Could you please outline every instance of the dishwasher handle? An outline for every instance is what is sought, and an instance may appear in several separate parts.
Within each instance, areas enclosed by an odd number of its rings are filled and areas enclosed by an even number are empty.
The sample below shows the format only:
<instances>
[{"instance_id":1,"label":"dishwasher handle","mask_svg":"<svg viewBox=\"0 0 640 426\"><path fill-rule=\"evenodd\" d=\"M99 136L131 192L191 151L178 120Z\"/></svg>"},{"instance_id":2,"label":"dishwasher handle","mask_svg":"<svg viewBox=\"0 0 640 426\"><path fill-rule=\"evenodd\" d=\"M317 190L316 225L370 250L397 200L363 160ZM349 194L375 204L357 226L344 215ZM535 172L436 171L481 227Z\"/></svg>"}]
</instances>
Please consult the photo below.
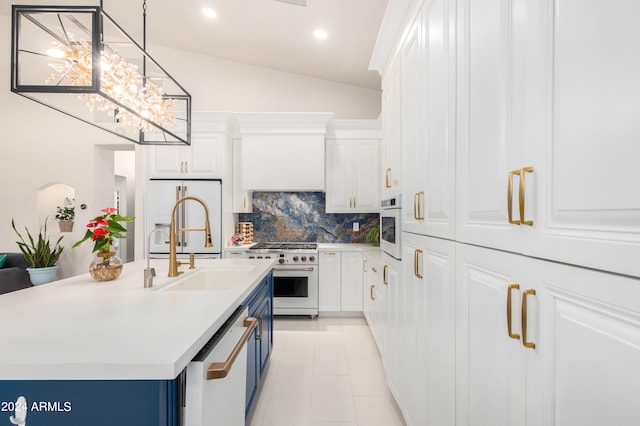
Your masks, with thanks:
<instances>
[{"instance_id":1,"label":"dishwasher handle","mask_svg":"<svg viewBox=\"0 0 640 426\"><path fill-rule=\"evenodd\" d=\"M242 326L248 327L225 362L215 362L211 363L207 370L206 378L209 380L224 378L228 375L236 359L244 346L258 325L258 319L251 317L246 317Z\"/></svg>"}]
</instances>

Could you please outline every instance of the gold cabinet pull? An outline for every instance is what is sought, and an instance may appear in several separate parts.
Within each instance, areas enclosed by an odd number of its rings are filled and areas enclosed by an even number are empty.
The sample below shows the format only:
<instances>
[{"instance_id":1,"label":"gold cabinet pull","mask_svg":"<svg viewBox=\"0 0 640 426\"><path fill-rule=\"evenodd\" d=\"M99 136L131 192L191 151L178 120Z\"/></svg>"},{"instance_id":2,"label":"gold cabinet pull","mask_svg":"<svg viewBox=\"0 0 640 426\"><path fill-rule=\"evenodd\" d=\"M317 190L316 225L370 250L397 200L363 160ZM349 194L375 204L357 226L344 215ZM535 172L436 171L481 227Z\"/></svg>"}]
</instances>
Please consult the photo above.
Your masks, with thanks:
<instances>
[{"instance_id":1,"label":"gold cabinet pull","mask_svg":"<svg viewBox=\"0 0 640 426\"><path fill-rule=\"evenodd\" d=\"M531 226L533 225L533 221L526 221L525 218L525 173L529 172L533 172L533 167L526 167L520 170L519 201L520 225Z\"/></svg>"},{"instance_id":2,"label":"gold cabinet pull","mask_svg":"<svg viewBox=\"0 0 640 426\"><path fill-rule=\"evenodd\" d=\"M513 175L520 175L520 170L516 170L509 173L508 186L508 219L510 224L516 225L520 225L520 220L513 220L512 208L513 206Z\"/></svg>"},{"instance_id":3,"label":"gold cabinet pull","mask_svg":"<svg viewBox=\"0 0 640 426\"><path fill-rule=\"evenodd\" d=\"M374 288L375 287L372 283L370 286L370 297L372 301L375 301L375 299L373 294Z\"/></svg>"},{"instance_id":4,"label":"gold cabinet pull","mask_svg":"<svg viewBox=\"0 0 640 426\"><path fill-rule=\"evenodd\" d=\"M385 184L386 188L392 188L390 176L391 170L391 168L387 168L385 174Z\"/></svg>"},{"instance_id":5,"label":"gold cabinet pull","mask_svg":"<svg viewBox=\"0 0 640 426\"><path fill-rule=\"evenodd\" d=\"M519 341L520 335L512 332L512 292L514 289L519 290L520 286L517 284L513 284L508 286L507 301L507 322L508 334L510 338L515 339Z\"/></svg>"},{"instance_id":6,"label":"gold cabinet pull","mask_svg":"<svg viewBox=\"0 0 640 426\"><path fill-rule=\"evenodd\" d=\"M244 320L243 326L247 328L242 336L225 362L215 362L210 365L207 370L207 380L219 379L227 376L237 357L255 329L257 325L258 321L256 318L248 317ZM246 369L246 364L242 367Z\"/></svg>"},{"instance_id":7,"label":"gold cabinet pull","mask_svg":"<svg viewBox=\"0 0 640 426\"><path fill-rule=\"evenodd\" d=\"M419 192L414 194L414 219L419 220L424 220L424 209L422 205L421 199L424 199L424 192Z\"/></svg>"},{"instance_id":8,"label":"gold cabinet pull","mask_svg":"<svg viewBox=\"0 0 640 426\"><path fill-rule=\"evenodd\" d=\"M384 265L383 270L383 281L384 285L388 285L388 265Z\"/></svg>"},{"instance_id":9,"label":"gold cabinet pull","mask_svg":"<svg viewBox=\"0 0 640 426\"><path fill-rule=\"evenodd\" d=\"M257 340L261 340L262 339L263 331L263 318L261 317L257 317L256 319L258 323L259 327L259 329L258 334L256 338Z\"/></svg>"},{"instance_id":10,"label":"gold cabinet pull","mask_svg":"<svg viewBox=\"0 0 640 426\"><path fill-rule=\"evenodd\" d=\"M247 205L247 200L246 196L244 197L243 198L243 209L246 209Z\"/></svg>"},{"instance_id":11,"label":"gold cabinet pull","mask_svg":"<svg viewBox=\"0 0 640 426\"><path fill-rule=\"evenodd\" d=\"M529 342L527 338L527 301L529 295L534 296L536 295L536 291L532 289L528 289L523 293L522 306L522 343L526 348L535 349L536 345L534 342Z\"/></svg>"},{"instance_id":12,"label":"gold cabinet pull","mask_svg":"<svg viewBox=\"0 0 640 426\"><path fill-rule=\"evenodd\" d=\"M526 167L521 169L512 171L509 173L508 188L508 219L510 224L532 226L534 221L525 221L525 173L534 171L533 167ZM513 220L513 215L512 211L513 207L513 175L518 175L520 180L519 185L519 212L520 220Z\"/></svg>"},{"instance_id":13,"label":"gold cabinet pull","mask_svg":"<svg viewBox=\"0 0 640 426\"><path fill-rule=\"evenodd\" d=\"M414 273L417 278L422 279L423 277L420 270L419 266L420 262L420 258L423 252L423 251L418 249L414 251Z\"/></svg>"}]
</instances>

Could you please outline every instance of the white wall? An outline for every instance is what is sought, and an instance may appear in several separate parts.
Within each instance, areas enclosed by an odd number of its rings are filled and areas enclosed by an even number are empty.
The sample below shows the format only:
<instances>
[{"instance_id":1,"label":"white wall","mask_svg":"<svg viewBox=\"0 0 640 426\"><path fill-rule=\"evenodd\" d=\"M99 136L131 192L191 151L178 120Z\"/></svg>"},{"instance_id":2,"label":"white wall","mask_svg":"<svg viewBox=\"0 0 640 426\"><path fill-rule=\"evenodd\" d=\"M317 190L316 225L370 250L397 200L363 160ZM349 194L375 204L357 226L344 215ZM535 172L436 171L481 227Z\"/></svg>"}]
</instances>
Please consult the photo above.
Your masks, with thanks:
<instances>
[{"instance_id":1,"label":"white wall","mask_svg":"<svg viewBox=\"0 0 640 426\"><path fill-rule=\"evenodd\" d=\"M84 235L86 223L104 208L111 205L113 185L113 151L121 148L125 150L131 149L131 143L10 92L10 65L11 25L9 16L0 15L0 61L0 252L17 252L16 237L11 228L11 219L35 232L40 225L37 208L38 190L54 183L63 183L76 189L76 205L87 204L87 210L76 209L76 226L72 234L66 234L63 243L68 248L63 255L65 276L86 272L91 258L90 243L71 251L70 246ZM256 112L335 112L335 117L344 119L377 118L380 111L380 92L203 56L150 45L150 54L193 95L193 110ZM136 259L141 257L141 246L136 243ZM143 204L138 190L136 209Z\"/></svg>"},{"instance_id":2,"label":"white wall","mask_svg":"<svg viewBox=\"0 0 640 426\"><path fill-rule=\"evenodd\" d=\"M381 109L381 92L343 84L210 57L157 46L150 46L148 50L151 56L192 95L194 111L272 112L334 112L336 119L377 119Z\"/></svg>"}]
</instances>

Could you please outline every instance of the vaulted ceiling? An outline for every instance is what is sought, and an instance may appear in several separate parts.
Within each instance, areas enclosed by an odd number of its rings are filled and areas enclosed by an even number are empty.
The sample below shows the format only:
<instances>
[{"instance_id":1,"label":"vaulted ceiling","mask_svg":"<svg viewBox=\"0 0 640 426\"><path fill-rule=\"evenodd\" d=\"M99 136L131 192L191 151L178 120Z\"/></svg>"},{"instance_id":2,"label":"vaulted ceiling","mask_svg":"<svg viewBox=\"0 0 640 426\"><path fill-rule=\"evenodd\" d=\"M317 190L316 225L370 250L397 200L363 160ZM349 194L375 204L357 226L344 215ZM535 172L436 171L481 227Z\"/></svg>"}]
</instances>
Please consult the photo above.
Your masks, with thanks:
<instances>
[{"instance_id":1,"label":"vaulted ceiling","mask_svg":"<svg viewBox=\"0 0 640 426\"><path fill-rule=\"evenodd\" d=\"M366 88L380 89L380 79L378 73L367 69L387 0L147 0L147 42L150 47L155 44L210 56L343 83ZM143 0L103 0L104 10L141 44ZM98 1L58 0L0 0L0 13L10 15L12 4L57 5L98 5ZM203 6L215 10L217 17L211 20L202 14ZM312 33L317 29L323 29L328 35L325 40L317 40ZM293 3L306 3L305 7Z\"/></svg>"}]
</instances>

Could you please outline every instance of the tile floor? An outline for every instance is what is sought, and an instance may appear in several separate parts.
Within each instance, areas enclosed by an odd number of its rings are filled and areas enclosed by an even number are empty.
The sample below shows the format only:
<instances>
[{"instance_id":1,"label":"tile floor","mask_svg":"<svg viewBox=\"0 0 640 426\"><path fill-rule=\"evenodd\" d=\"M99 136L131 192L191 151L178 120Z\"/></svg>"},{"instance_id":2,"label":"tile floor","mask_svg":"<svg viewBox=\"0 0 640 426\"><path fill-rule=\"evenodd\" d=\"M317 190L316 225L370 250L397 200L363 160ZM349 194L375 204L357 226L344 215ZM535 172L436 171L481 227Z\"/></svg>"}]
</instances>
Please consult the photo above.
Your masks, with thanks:
<instances>
[{"instance_id":1,"label":"tile floor","mask_svg":"<svg viewBox=\"0 0 640 426\"><path fill-rule=\"evenodd\" d=\"M386 386L381 360L364 318L319 317L313 320L302 317L276 317L274 324L274 347L268 371L250 426L402 426L403 422Z\"/></svg>"}]
</instances>

